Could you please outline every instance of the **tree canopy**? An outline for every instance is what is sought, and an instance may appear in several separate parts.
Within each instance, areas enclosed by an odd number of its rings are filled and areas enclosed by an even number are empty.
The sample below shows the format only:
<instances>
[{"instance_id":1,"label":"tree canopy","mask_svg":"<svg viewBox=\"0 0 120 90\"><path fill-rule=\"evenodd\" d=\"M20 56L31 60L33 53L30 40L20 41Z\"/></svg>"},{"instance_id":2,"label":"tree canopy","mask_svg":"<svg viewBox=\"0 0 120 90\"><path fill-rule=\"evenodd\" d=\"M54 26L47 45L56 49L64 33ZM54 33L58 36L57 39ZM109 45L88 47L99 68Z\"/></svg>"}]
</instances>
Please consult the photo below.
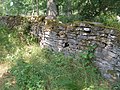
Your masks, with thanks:
<instances>
[{"instance_id":1,"label":"tree canopy","mask_svg":"<svg viewBox=\"0 0 120 90\"><path fill-rule=\"evenodd\" d=\"M119 16L120 14L120 0L0 0L0 15L49 15L53 15L54 12L54 15L59 17L60 16L73 17L79 19L87 20L91 20L96 17L102 15L100 14L105 14L110 13L115 14ZM53 9L53 14L52 12Z\"/></svg>"}]
</instances>

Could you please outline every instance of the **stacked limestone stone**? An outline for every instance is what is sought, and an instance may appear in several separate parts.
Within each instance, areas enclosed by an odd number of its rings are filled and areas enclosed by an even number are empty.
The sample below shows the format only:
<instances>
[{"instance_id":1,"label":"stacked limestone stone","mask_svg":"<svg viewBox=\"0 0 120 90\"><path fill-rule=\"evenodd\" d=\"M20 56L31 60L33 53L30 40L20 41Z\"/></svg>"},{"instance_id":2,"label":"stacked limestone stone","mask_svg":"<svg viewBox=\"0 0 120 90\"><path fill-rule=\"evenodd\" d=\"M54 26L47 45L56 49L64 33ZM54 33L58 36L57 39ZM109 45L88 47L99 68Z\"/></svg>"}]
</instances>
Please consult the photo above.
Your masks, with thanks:
<instances>
[{"instance_id":1,"label":"stacked limestone stone","mask_svg":"<svg viewBox=\"0 0 120 90\"><path fill-rule=\"evenodd\" d=\"M66 53L64 54L69 54L79 52L82 50L88 49L87 48L87 46L92 45L97 45L95 52L96 59L92 61L94 61L97 67L99 67L100 70L103 76L108 79L112 81L113 80L117 80L115 79L119 78L120 70L120 42L118 41L119 39L120 32L116 30L114 30L110 28L105 28L105 27L93 24L83 23L84 22L80 23L80 22L76 24L72 24L67 26L61 25L61 24L56 27L58 28L54 28L57 26L52 25L52 28L50 28L48 27L43 29L42 33L42 37L40 43L40 44L42 47L46 47L50 48L55 51L60 51Z\"/></svg>"},{"instance_id":2,"label":"stacked limestone stone","mask_svg":"<svg viewBox=\"0 0 120 90\"><path fill-rule=\"evenodd\" d=\"M120 32L117 30L110 28L105 28L102 24L98 23L95 23L77 22L67 25L63 24L58 21L54 20L45 20L45 18L43 17L29 17L27 19L30 25L28 25L29 27L29 31L37 37L38 37L39 41L41 47L46 47L51 49L55 51L63 52L65 55L74 54L82 51L83 50L88 49L86 48L90 45L96 45L97 47L95 50L95 54L96 58L93 61L98 68L100 69L101 73L105 78L111 80L109 81L118 80L116 79L120 78ZM4 23L6 19L0 18L0 20L4 21ZM14 20L12 21L17 22L16 20ZM9 25L8 23L10 22L7 22L8 26ZM14 19L16 17L12 18ZM19 22L19 20L17 21Z\"/></svg>"}]
</instances>

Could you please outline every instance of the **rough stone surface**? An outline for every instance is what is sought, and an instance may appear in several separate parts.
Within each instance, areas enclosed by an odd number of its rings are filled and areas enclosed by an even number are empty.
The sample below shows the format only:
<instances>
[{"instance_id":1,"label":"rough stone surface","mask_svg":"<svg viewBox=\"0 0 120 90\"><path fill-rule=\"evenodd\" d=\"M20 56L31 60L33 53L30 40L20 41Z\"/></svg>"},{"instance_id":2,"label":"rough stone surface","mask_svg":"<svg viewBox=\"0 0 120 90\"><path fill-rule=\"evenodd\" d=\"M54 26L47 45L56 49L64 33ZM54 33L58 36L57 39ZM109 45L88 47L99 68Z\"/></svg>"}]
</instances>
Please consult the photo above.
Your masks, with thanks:
<instances>
[{"instance_id":1,"label":"rough stone surface","mask_svg":"<svg viewBox=\"0 0 120 90\"><path fill-rule=\"evenodd\" d=\"M84 50L87 46L91 45L95 45L97 44L98 46L95 51L95 55L96 57L93 61L97 67L98 67L101 72L102 75L107 79L111 81L118 80L116 79L120 78L120 50L118 45L120 44L117 40L118 37L116 33L120 33L116 30L101 27L97 27L90 25L89 26L84 23L79 23L79 25L74 27L67 26L70 28L68 28L65 30L51 30L47 35L47 36L43 34L40 44L43 47L48 47L56 51L60 51L65 53L65 55L72 54L70 53L75 53L81 50ZM45 33L46 33L46 31L42 31ZM47 38L47 39L44 38L48 37ZM63 28L65 27L60 27ZM46 43L48 44L45 44Z\"/></svg>"},{"instance_id":2,"label":"rough stone surface","mask_svg":"<svg viewBox=\"0 0 120 90\"><path fill-rule=\"evenodd\" d=\"M43 19L41 23L39 22L35 23L37 22L33 21L37 19L31 19L34 20L30 22L32 22L30 29L33 34L38 37L40 42L40 46L44 48L45 47L51 48L52 50L62 52L66 54L64 55L73 54L87 48L87 46L92 45L97 45L97 47L95 50L95 54L96 58L93 61L95 64L99 69L102 75L107 79L111 81L112 81L116 80L120 78L120 38L120 32L117 30L112 29L110 28L100 27L101 23L98 27L96 24L96 22L91 24L89 23L87 23L79 22L68 25L65 25L54 20L47 20Z\"/></svg>"}]
</instances>

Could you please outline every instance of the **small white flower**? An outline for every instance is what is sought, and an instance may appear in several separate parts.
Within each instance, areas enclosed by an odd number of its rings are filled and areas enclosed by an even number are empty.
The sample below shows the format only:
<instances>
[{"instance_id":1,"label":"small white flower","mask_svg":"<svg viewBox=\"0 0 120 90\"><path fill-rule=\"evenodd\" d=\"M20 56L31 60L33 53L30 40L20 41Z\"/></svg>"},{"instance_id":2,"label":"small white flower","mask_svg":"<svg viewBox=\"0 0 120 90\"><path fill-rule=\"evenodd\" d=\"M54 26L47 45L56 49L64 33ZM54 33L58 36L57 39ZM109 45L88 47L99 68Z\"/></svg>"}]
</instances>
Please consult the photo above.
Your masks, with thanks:
<instances>
[{"instance_id":1,"label":"small white flower","mask_svg":"<svg viewBox=\"0 0 120 90\"><path fill-rule=\"evenodd\" d=\"M13 6L13 2L10 2L10 6Z\"/></svg>"},{"instance_id":2,"label":"small white flower","mask_svg":"<svg viewBox=\"0 0 120 90\"><path fill-rule=\"evenodd\" d=\"M118 21L120 22L120 16L117 16Z\"/></svg>"}]
</instances>

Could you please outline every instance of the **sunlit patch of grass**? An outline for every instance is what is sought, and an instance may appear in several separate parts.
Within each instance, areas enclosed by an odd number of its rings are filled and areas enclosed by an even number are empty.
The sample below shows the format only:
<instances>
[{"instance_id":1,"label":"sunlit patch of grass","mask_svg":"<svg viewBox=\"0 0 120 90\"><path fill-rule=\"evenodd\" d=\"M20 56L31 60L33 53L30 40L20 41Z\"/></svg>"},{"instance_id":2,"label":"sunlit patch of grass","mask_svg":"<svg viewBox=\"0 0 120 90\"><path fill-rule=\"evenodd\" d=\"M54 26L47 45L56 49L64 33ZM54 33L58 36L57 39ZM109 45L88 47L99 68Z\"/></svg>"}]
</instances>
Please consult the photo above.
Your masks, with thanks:
<instances>
[{"instance_id":1,"label":"sunlit patch of grass","mask_svg":"<svg viewBox=\"0 0 120 90\"><path fill-rule=\"evenodd\" d=\"M16 82L14 76L13 76L9 74L6 75L5 75L1 78L0 79L0 90L18 90L20 89L16 86Z\"/></svg>"},{"instance_id":2,"label":"sunlit patch of grass","mask_svg":"<svg viewBox=\"0 0 120 90\"><path fill-rule=\"evenodd\" d=\"M27 40L21 41L21 37L17 36L19 35L19 32L17 31L7 31L7 29L2 28L0 34L0 42L1 40L0 47L1 50L0 55L1 55L0 60L2 60L6 62L10 62L11 64L10 75L5 78L0 89L7 90L43 90L46 88L48 88L52 90L97 90L109 90L105 81L103 80L98 72L98 71L92 64L86 56L89 56L85 54L81 56L77 55L75 57L69 56L65 56L61 53L50 51L52 50L45 49L41 49L40 46L35 43L31 41L29 42L29 38L26 37L28 36L25 36ZM103 86L106 85L106 88ZM90 63L89 65L87 64ZM102 81L102 85L101 83Z\"/></svg>"},{"instance_id":3,"label":"sunlit patch of grass","mask_svg":"<svg viewBox=\"0 0 120 90\"><path fill-rule=\"evenodd\" d=\"M92 66L85 67L87 66L84 65L86 65L88 61L86 62L79 57L80 58L76 58L76 59L70 56L66 56L66 57L61 53L59 53L53 52L47 49L43 49L39 48L40 47L36 45L32 45L30 46L26 46L24 47L24 51L20 51L22 52L22 57L20 57L17 61L15 65L11 70L12 70L12 74L16 77L18 86L29 89L31 88L45 90L42 88L45 88L47 84L48 80L50 84L51 85L47 88L52 88L52 90L97 90L95 89L102 90L109 90L107 84L105 84L103 79L100 77L98 73L96 73L96 69ZM30 82L25 82L28 81ZM31 86L34 85L36 86ZM50 78L50 82L49 80ZM25 83L27 84L24 84Z\"/></svg>"}]
</instances>

